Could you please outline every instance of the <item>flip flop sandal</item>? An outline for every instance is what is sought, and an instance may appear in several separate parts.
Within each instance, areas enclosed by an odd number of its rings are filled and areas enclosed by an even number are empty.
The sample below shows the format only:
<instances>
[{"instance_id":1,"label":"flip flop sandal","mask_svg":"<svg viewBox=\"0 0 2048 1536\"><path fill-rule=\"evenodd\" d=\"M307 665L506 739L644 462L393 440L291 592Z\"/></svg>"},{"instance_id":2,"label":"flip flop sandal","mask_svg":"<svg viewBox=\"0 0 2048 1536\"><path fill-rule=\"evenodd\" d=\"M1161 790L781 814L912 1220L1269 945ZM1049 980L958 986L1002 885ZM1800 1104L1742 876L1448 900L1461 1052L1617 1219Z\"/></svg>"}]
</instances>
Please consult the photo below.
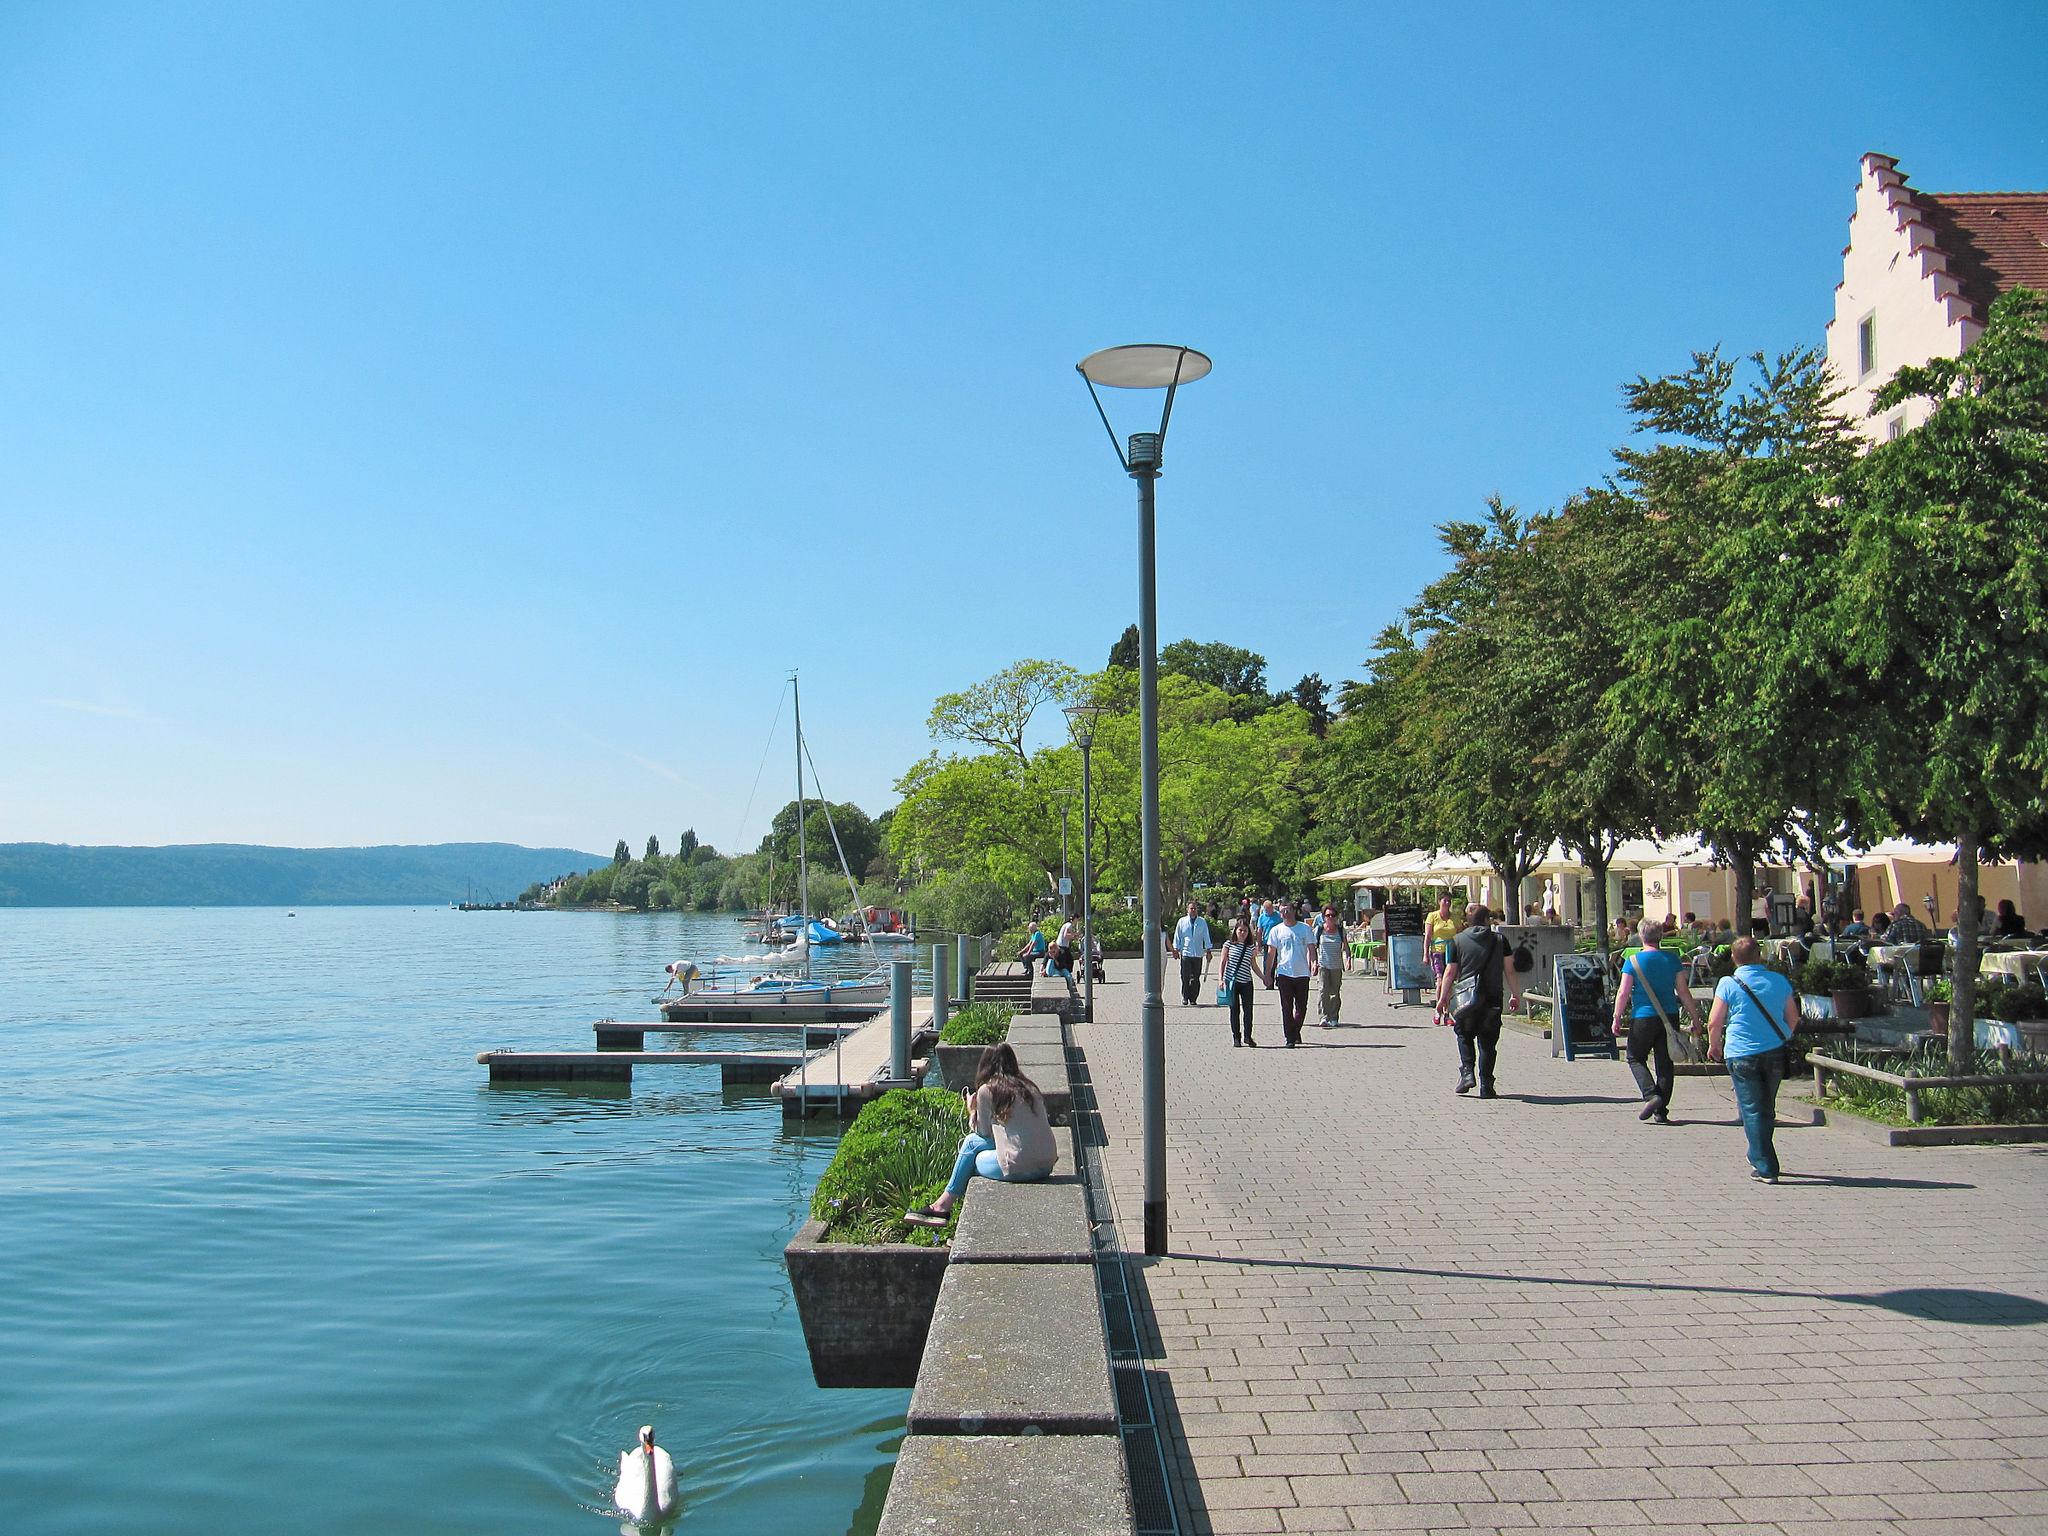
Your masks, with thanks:
<instances>
[{"instance_id":1,"label":"flip flop sandal","mask_svg":"<svg viewBox=\"0 0 2048 1536\"><path fill-rule=\"evenodd\" d=\"M950 1221L950 1213L938 1211L929 1206L906 1211L903 1219L906 1223L932 1229L943 1228Z\"/></svg>"}]
</instances>

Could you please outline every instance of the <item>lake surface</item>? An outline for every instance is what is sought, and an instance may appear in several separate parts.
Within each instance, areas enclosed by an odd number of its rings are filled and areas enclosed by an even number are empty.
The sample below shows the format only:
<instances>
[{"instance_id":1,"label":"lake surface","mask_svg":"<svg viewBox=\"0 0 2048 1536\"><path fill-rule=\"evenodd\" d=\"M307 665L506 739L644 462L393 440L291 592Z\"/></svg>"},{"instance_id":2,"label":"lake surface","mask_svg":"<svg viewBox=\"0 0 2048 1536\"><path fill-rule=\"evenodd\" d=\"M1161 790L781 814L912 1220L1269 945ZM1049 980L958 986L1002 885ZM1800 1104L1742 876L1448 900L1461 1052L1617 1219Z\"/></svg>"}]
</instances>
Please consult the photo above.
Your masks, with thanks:
<instances>
[{"instance_id":1,"label":"lake surface","mask_svg":"<svg viewBox=\"0 0 2048 1536\"><path fill-rule=\"evenodd\" d=\"M780 1255L835 1144L831 1120L788 1130L764 1088L721 1090L715 1068L644 1069L632 1085L488 1087L473 1054L486 1047L589 1048L594 1018L647 1018L667 960L745 953L736 920L690 914L461 913L426 908L0 910L0 1018L9 1034L10 1097L0 1121L0 1532L148 1532L160 1536L282 1528L298 1533L605 1532L618 1455L647 1421L678 1463L686 1531L840 1532L873 1530L909 1394L815 1389Z\"/></svg>"}]
</instances>

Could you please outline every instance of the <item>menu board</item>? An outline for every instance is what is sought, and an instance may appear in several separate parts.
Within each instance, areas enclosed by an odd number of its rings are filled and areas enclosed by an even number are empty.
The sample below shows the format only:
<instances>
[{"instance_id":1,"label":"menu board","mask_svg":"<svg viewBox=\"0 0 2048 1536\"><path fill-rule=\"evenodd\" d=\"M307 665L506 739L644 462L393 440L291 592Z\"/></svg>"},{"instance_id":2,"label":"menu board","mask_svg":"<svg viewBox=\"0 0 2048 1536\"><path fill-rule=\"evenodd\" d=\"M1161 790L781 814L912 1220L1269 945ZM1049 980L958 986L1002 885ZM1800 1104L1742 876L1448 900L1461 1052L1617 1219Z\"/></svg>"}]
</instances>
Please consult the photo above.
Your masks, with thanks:
<instances>
[{"instance_id":1,"label":"menu board","mask_svg":"<svg viewBox=\"0 0 2048 1536\"><path fill-rule=\"evenodd\" d=\"M1555 955L1552 964L1552 1052L1569 1060L1581 1055L1618 1059L1620 1047L1612 1033L1612 1014L1602 968L1596 957L1577 954Z\"/></svg>"},{"instance_id":2,"label":"menu board","mask_svg":"<svg viewBox=\"0 0 2048 1536\"><path fill-rule=\"evenodd\" d=\"M1415 902L1388 905L1384 910L1388 947L1389 989L1398 992L1418 992L1432 990L1435 984L1428 962L1423 936L1423 907Z\"/></svg>"}]
</instances>

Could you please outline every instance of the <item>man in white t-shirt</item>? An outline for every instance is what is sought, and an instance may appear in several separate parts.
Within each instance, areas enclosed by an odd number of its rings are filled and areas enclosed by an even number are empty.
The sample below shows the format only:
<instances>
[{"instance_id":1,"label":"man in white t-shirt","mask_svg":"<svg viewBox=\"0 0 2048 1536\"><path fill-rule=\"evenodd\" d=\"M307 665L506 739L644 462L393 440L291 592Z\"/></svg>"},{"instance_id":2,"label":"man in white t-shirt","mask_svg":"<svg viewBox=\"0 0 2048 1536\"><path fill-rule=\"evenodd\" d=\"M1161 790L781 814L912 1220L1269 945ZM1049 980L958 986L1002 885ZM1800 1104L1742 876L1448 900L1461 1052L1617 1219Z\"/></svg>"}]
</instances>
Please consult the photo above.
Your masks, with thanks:
<instances>
[{"instance_id":1,"label":"man in white t-shirt","mask_svg":"<svg viewBox=\"0 0 2048 1536\"><path fill-rule=\"evenodd\" d=\"M1269 986L1279 989L1284 1041L1289 1048L1299 1045L1306 1016L1309 984L1313 969L1313 935L1308 925L1300 921L1296 907L1291 902L1282 904L1281 919L1266 936Z\"/></svg>"},{"instance_id":2,"label":"man in white t-shirt","mask_svg":"<svg viewBox=\"0 0 2048 1536\"><path fill-rule=\"evenodd\" d=\"M1214 948L1208 923L1200 914L1200 904L1190 899L1185 916L1176 924L1170 947L1180 961L1182 999L1184 1005L1197 1005L1208 953Z\"/></svg>"}]
</instances>

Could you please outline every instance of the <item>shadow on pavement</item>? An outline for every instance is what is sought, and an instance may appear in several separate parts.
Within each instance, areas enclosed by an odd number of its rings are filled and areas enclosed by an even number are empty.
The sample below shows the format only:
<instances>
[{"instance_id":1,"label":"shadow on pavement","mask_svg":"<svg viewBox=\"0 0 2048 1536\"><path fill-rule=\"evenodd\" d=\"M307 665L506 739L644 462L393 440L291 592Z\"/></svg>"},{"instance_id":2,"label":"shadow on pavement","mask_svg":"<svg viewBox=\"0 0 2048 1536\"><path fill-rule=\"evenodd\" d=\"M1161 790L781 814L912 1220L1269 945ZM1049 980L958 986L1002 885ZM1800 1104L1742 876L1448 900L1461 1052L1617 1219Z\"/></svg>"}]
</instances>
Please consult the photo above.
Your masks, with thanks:
<instances>
[{"instance_id":1,"label":"shadow on pavement","mask_svg":"<svg viewBox=\"0 0 2048 1536\"><path fill-rule=\"evenodd\" d=\"M1611 1105L1641 1105L1641 1099L1633 1096L1567 1095L1551 1095L1504 1092L1499 1097L1532 1105L1553 1106L1588 1105L1600 1104Z\"/></svg>"},{"instance_id":2,"label":"shadow on pavement","mask_svg":"<svg viewBox=\"0 0 2048 1536\"><path fill-rule=\"evenodd\" d=\"M2024 1295L1962 1287L1911 1288L1877 1293L1818 1292L1776 1288L1509 1273L1329 1260L1290 1260L1171 1251L1167 1259L1266 1268L1393 1275L1461 1280L1482 1280L1610 1291L1770 1297L1853 1304L1878 1308L1926 1320L1989 1326L2026 1326L2048 1321L2048 1303ZM1972 1188L1925 1181L1904 1181L1908 1187ZM1127 1255L1141 1272L1159 1260ZM1870 1180L1861 1182L1883 1185L1892 1181Z\"/></svg>"}]
</instances>

